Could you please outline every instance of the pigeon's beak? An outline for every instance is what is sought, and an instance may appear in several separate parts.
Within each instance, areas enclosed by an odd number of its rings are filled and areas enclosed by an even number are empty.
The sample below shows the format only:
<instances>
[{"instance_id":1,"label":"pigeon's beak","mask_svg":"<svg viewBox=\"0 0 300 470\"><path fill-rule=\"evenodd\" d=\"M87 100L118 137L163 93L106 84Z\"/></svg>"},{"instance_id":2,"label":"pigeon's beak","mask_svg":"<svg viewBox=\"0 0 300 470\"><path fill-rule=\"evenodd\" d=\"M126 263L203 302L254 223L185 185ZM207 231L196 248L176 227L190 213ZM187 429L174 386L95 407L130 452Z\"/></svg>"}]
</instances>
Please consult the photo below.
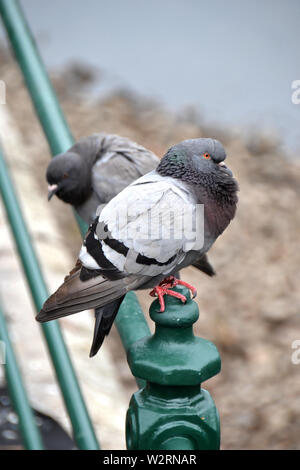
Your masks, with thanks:
<instances>
[{"instance_id":1,"label":"pigeon's beak","mask_svg":"<svg viewBox=\"0 0 300 470\"><path fill-rule=\"evenodd\" d=\"M222 161L218 163L218 165L222 171L223 171L230 176L233 176L233 174L231 170L227 167L223 161Z\"/></svg>"},{"instance_id":2,"label":"pigeon's beak","mask_svg":"<svg viewBox=\"0 0 300 470\"><path fill-rule=\"evenodd\" d=\"M48 201L50 201L50 200L53 196L58 190L59 189L57 184L52 184L54 185L48 185Z\"/></svg>"}]
</instances>

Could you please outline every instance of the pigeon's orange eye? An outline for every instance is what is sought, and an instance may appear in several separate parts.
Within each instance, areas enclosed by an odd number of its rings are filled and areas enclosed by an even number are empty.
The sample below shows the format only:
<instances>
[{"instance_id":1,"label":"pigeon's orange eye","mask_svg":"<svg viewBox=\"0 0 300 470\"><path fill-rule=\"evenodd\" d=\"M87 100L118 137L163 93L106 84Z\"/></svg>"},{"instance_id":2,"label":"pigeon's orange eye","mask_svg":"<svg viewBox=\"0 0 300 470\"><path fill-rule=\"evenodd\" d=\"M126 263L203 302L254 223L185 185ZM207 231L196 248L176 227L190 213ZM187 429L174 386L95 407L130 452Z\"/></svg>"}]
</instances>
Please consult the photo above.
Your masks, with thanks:
<instances>
[{"instance_id":1,"label":"pigeon's orange eye","mask_svg":"<svg viewBox=\"0 0 300 470\"><path fill-rule=\"evenodd\" d=\"M204 153L203 156L205 159L210 159L211 157L209 153Z\"/></svg>"}]
</instances>

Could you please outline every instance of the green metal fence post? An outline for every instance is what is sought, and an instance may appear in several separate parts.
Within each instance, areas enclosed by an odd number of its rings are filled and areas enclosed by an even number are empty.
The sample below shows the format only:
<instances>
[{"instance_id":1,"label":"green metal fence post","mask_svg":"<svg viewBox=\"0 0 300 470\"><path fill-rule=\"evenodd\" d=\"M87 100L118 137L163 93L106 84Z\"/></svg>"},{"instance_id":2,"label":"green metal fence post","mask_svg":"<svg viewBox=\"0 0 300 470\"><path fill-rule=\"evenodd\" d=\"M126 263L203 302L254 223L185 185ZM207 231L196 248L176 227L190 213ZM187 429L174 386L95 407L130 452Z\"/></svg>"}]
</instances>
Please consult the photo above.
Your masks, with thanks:
<instances>
[{"instance_id":1,"label":"green metal fence post","mask_svg":"<svg viewBox=\"0 0 300 470\"><path fill-rule=\"evenodd\" d=\"M210 395L207 391L201 388L201 383L220 372L220 356L214 344L209 341L194 335L192 326L199 316L197 304L190 297L189 290L178 285L174 290L186 296L189 300L183 305L179 299L172 297L166 297L166 309L164 313L159 313L159 305L157 300L152 303L150 310L150 315L156 326L155 334L142 339L131 346L128 353L128 362L133 375L145 379L147 383L146 387L134 394L131 400L126 420L126 433L127 449L144 450L162 449L177 450L218 449L220 444L220 432L218 412Z\"/></svg>"},{"instance_id":2,"label":"green metal fence post","mask_svg":"<svg viewBox=\"0 0 300 470\"><path fill-rule=\"evenodd\" d=\"M41 450L44 448L39 430L36 424L33 412L28 400L27 395L20 372L7 329L4 314L0 305L0 340L5 344L5 364L4 364L6 380L12 402L15 410L18 416L18 420L19 430L23 440L25 448L29 450Z\"/></svg>"},{"instance_id":3,"label":"green metal fence post","mask_svg":"<svg viewBox=\"0 0 300 470\"><path fill-rule=\"evenodd\" d=\"M69 356L57 320L47 324L43 324L42 328L61 389L73 428L74 438L80 449L100 449L76 378L76 376ZM0 190L14 237L37 312L41 309L44 302L49 296L35 252L31 243L30 237L17 199L3 153L0 148Z\"/></svg>"}]
</instances>

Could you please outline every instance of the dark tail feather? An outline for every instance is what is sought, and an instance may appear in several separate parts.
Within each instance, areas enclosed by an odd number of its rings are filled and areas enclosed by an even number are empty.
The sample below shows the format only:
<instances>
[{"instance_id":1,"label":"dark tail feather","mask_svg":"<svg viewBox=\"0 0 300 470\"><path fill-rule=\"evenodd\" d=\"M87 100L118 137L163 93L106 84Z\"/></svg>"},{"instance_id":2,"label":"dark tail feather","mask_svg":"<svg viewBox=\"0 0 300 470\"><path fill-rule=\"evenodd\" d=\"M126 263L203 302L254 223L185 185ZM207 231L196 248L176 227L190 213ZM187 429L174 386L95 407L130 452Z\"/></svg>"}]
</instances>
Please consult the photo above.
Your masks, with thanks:
<instances>
[{"instance_id":1,"label":"dark tail feather","mask_svg":"<svg viewBox=\"0 0 300 470\"><path fill-rule=\"evenodd\" d=\"M210 263L208 259L206 253L204 256L195 262L194 261L193 266L210 276L212 276L216 275L216 273L214 269Z\"/></svg>"},{"instance_id":2,"label":"dark tail feather","mask_svg":"<svg viewBox=\"0 0 300 470\"><path fill-rule=\"evenodd\" d=\"M95 321L93 341L91 347L89 356L92 357L96 355L100 348L103 342L105 337L109 334L111 328L117 314L120 306L125 296L122 297L102 307L95 309Z\"/></svg>"},{"instance_id":3,"label":"dark tail feather","mask_svg":"<svg viewBox=\"0 0 300 470\"><path fill-rule=\"evenodd\" d=\"M53 295L52 294L44 304L42 309L35 318L40 322L45 322L93 308L97 308L108 305L124 296L128 290L126 284L127 279L123 280L110 281L100 276L95 277L85 281L80 281L80 271L76 271L66 278L64 282Z\"/></svg>"}]
</instances>

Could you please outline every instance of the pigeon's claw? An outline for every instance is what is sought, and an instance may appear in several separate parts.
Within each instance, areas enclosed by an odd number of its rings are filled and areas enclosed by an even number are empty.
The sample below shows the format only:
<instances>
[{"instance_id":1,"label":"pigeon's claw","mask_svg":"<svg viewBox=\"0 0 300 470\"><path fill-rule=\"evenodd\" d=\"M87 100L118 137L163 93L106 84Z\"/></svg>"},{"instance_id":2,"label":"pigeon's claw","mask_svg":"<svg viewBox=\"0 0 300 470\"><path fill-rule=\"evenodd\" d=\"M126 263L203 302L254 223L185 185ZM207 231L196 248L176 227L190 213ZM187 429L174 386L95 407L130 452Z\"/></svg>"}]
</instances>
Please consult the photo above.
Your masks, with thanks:
<instances>
[{"instance_id":1,"label":"pigeon's claw","mask_svg":"<svg viewBox=\"0 0 300 470\"><path fill-rule=\"evenodd\" d=\"M156 286L150 293L150 295L154 297L157 296L160 304L160 311L161 313L165 311L165 308L164 295L169 295L175 297L179 299L184 303L186 302L186 298L185 296L174 291L168 289L168 288L161 286Z\"/></svg>"},{"instance_id":2,"label":"pigeon's claw","mask_svg":"<svg viewBox=\"0 0 300 470\"><path fill-rule=\"evenodd\" d=\"M166 278L157 286L149 294L154 297L158 297L160 305L160 311L161 313L165 311L164 295L169 295L180 299L184 304L187 300L185 296L177 292L170 290L170 288L174 287L179 284L184 285L193 291L193 296L196 291L194 287L184 282L179 280L172 276Z\"/></svg>"},{"instance_id":3,"label":"pigeon's claw","mask_svg":"<svg viewBox=\"0 0 300 470\"><path fill-rule=\"evenodd\" d=\"M177 285L182 285L188 288L192 293L193 298L195 298L197 295L197 291L195 287L186 282L176 278L173 276L169 276L162 281L163 283L166 282L169 284L169 287L174 287Z\"/></svg>"}]
</instances>

